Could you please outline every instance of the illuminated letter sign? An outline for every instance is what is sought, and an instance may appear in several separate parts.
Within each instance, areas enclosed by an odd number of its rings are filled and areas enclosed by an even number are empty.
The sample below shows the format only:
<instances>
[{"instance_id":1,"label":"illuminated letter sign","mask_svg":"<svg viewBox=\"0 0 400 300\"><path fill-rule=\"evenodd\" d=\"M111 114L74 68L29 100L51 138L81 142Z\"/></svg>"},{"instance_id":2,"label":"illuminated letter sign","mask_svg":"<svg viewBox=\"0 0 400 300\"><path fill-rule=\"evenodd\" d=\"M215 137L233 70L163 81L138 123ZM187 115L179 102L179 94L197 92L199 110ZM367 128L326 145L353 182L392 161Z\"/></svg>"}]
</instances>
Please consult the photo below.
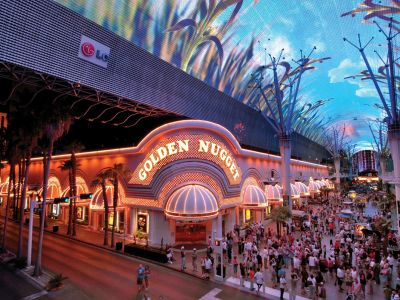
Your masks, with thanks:
<instances>
[{"instance_id":1,"label":"illuminated letter sign","mask_svg":"<svg viewBox=\"0 0 400 300\"><path fill-rule=\"evenodd\" d=\"M185 139L183 140L169 140L164 144L156 146L139 165L136 171L140 182L148 181L151 180L155 173L164 165L175 160L192 158L209 160L218 164L232 181L236 183L241 182L240 170L232 154L221 144L211 140L201 139Z\"/></svg>"}]
</instances>

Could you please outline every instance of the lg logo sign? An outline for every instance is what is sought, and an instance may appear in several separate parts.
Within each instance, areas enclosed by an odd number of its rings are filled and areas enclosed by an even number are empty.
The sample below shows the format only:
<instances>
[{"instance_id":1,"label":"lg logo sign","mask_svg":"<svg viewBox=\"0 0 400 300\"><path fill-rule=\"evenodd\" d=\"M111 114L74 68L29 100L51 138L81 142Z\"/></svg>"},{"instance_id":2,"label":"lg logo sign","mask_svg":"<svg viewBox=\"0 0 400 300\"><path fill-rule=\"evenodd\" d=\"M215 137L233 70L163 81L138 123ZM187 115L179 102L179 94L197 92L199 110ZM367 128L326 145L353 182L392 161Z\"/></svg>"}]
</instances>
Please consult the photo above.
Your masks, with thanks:
<instances>
[{"instance_id":1,"label":"lg logo sign","mask_svg":"<svg viewBox=\"0 0 400 300\"><path fill-rule=\"evenodd\" d=\"M81 49L81 50L83 54L84 55L88 57L93 56L95 51L95 49L93 45L94 44L88 43L90 42L86 42L82 44Z\"/></svg>"},{"instance_id":2,"label":"lg logo sign","mask_svg":"<svg viewBox=\"0 0 400 300\"><path fill-rule=\"evenodd\" d=\"M78 56L80 58L95 64L106 68L107 66L109 56L110 52L110 48L88 37L82 35L81 40Z\"/></svg>"}]
</instances>

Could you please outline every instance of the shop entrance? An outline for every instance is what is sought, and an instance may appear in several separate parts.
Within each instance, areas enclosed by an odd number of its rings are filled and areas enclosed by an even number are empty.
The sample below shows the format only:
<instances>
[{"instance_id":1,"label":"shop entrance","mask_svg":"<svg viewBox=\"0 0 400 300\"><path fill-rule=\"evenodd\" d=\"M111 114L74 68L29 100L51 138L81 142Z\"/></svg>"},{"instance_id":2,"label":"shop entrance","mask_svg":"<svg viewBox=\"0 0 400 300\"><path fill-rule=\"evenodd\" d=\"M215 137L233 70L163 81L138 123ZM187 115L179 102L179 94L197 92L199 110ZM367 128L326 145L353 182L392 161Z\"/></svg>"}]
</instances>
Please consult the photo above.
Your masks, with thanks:
<instances>
[{"instance_id":1,"label":"shop entrance","mask_svg":"<svg viewBox=\"0 0 400 300\"><path fill-rule=\"evenodd\" d=\"M206 230L206 223L202 222L197 223L183 223L177 222L176 225L176 243L179 244L206 244L207 239Z\"/></svg>"}]
</instances>

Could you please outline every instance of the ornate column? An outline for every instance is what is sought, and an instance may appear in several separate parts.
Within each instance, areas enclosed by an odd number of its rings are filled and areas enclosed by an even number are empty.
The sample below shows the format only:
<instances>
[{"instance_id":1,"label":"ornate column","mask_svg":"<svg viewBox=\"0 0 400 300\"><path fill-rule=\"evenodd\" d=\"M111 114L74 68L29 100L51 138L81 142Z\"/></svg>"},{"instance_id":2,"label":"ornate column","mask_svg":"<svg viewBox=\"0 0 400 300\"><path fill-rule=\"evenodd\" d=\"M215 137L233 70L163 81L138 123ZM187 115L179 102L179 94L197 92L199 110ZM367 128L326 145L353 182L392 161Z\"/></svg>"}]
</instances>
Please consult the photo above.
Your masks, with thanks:
<instances>
[{"instance_id":1,"label":"ornate column","mask_svg":"<svg viewBox=\"0 0 400 300\"><path fill-rule=\"evenodd\" d=\"M290 136L284 135L285 136L280 136L279 140L280 148L281 159L282 163L281 168L283 191L284 206L287 206L291 213L293 204L291 198L290 175L290 170L291 148L291 143ZM288 221L289 227L290 229L292 221L291 217Z\"/></svg>"},{"instance_id":2,"label":"ornate column","mask_svg":"<svg viewBox=\"0 0 400 300\"><path fill-rule=\"evenodd\" d=\"M400 222L399 218L400 214L399 208L400 204L400 151L400 124L392 124L394 125L389 125L388 130L388 141L390 148L394 168L393 173L393 181L395 185L396 207L398 224L395 226L400 234Z\"/></svg>"}]
</instances>

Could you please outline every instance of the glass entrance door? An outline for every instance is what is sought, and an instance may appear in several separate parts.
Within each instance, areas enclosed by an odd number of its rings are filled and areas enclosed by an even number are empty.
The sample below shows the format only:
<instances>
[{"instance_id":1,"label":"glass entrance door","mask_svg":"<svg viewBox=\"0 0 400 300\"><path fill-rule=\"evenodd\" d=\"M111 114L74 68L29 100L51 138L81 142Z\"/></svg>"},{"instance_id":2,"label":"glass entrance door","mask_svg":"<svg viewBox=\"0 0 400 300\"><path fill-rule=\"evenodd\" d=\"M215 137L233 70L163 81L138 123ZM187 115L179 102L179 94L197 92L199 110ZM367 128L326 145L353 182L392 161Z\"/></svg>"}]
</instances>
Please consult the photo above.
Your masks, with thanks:
<instances>
[{"instance_id":1,"label":"glass entrance door","mask_svg":"<svg viewBox=\"0 0 400 300\"><path fill-rule=\"evenodd\" d=\"M192 224L178 223L177 221L176 228L176 243L206 243L206 224L204 223L190 223Z\"/></svg>"}]
</instances>

